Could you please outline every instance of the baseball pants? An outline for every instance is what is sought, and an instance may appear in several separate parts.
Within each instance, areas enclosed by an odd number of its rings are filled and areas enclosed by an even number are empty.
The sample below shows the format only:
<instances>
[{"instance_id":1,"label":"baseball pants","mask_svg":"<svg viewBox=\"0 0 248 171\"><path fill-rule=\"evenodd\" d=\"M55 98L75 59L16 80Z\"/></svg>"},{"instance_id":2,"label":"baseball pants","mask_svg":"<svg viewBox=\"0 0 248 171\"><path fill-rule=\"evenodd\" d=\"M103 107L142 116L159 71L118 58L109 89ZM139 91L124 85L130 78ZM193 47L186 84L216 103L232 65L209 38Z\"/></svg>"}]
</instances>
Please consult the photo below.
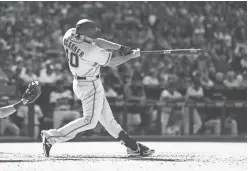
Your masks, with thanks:
<instances>
[{"instance_id":1,"label":"baseball pants","mask_svg":"<svg viewBox=\"0 0 248 171\"><path fill-rule=\"evenodd\" d=\"M74 138L78 133L95 128L98 122L99 121L112 137L118 138L119 134L122 130L121 126L118 124L113 116L111 109L107 100L104 93L104 89L100 79L90 81L83 81L73 80L73 88L74 92L79 99L81 99L83 110L83 117L77 119L58 129L52 129L47 131L43 131L43 133L47 139L51 144L63 142L67 141Z\"/></svg>"}]
</instances>

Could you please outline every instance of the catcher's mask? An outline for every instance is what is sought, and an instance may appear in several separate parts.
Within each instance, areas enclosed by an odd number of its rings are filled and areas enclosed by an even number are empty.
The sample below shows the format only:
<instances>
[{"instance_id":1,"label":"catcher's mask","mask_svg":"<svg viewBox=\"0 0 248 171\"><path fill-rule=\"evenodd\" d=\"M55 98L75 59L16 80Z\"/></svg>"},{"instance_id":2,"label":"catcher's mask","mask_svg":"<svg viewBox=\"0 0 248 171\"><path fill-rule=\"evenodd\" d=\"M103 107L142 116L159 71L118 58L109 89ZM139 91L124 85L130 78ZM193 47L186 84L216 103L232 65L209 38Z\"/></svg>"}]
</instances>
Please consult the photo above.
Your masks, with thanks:
<instances>
[{"instance_id":1,"label":"catcher's mask","mask_svg":"<svg viewBox=\"0 0 248 171\"><path fill-rule=\"evenodd\" d=\"M76 34L81 35L83 35L94 39L99 37L101 33L101 30L99 29L94 21L86 19L82 19L78 21L76 25Z\"/></svg>"}]
</instances>

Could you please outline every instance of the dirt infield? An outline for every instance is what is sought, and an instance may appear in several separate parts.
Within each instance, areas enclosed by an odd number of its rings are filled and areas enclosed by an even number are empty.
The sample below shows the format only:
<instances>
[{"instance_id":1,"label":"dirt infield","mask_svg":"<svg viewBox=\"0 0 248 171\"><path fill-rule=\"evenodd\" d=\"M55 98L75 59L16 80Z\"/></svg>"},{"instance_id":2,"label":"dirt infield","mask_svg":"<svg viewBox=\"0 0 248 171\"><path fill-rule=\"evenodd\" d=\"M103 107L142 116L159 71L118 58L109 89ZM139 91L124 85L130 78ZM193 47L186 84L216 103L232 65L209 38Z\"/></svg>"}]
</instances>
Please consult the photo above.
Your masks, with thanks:
<instances>
[{"instance_id":1,"label":"dirt infield","mask_svg":"<svg viewBox=\"0 0 248 171\"><path fill-rule=\"evenodd\" d=\"M78 171L113 171L122 170L126 171L131 170L135 171L144 170L150 170L187 171L243 171L247 170L246 143L206 143L158 142L143 142L157 151L152 157L131 159L126 158L125 147L116 142L84 142L80 143L69 143L57 144L51 149L51 158L45 158L42 153L42 147L41 143L0 143L0 170L3 171Z\"/></svg>"}]
</instances>

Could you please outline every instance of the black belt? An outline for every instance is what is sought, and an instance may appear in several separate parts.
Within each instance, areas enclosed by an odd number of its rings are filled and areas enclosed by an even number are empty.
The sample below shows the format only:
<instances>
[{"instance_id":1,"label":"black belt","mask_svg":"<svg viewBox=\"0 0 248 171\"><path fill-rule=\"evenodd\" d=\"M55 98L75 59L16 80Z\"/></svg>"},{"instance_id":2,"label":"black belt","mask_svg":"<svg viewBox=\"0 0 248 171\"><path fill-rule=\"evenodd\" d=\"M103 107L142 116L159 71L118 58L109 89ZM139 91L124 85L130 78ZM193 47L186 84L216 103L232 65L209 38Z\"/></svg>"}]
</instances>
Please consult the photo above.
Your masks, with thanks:
<instances>
[{"instance_id":1,"label":"black belt","mask_svg":"<svg viewBox=\"0 0 248 171\"><path fill-rule=\"evenodd\" d=\"M81 80L87 80L87 78L100 78L100 74L96 76L94 76L90 77L92 76L88 77L82 77L74 75L74 79Z\"/></svg>"}]
</instances>

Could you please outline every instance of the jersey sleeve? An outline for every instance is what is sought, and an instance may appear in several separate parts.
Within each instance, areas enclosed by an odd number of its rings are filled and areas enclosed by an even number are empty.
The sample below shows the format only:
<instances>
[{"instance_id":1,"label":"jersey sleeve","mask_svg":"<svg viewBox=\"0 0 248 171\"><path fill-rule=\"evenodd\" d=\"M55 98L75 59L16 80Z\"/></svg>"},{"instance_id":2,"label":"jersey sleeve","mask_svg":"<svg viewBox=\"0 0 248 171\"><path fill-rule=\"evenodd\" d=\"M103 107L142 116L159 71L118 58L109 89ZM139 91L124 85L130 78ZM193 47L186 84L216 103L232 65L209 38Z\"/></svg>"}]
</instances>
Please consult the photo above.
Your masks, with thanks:
<instances>
[{"instance_id":1,"label":"jersey sleeve","mask_svg":"<svg viewBox=\"0 0 248 171\"><path fill-rule=\"evenodd\" d=\"M89 53L88 58L90 59L86 59L91 61L94 62L95 62L103 66L107 66L109 63L111 59L112 55L112 53L105 50L99 47L94 47L94 49L93 47Z\"/></svg>"}]
</instances>

